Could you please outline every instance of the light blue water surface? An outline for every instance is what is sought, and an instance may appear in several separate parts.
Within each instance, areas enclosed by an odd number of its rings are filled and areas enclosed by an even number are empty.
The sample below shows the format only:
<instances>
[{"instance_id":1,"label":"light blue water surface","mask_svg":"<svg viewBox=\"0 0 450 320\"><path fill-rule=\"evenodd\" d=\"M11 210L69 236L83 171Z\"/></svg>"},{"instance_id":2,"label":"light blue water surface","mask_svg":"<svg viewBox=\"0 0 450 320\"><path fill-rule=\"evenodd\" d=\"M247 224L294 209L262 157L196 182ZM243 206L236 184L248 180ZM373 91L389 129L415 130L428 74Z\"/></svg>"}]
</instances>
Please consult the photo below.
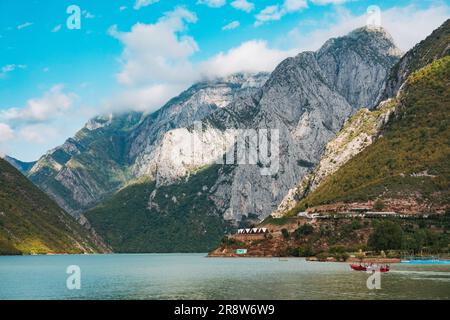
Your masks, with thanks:
<instances>
[{"instance_id":1,"label":"light blue water surface","mask_svg":"<svg viewBox=\"0 0 450 320\"><path fill-rule=\"evenodd\" d=\"M203 254L114 254L108 255L21 256L11 257L0 257L0 299L450 299L450 265L393 265L390 273L381 275L381 290L367 290L366 281L369 275L363 272L351 271L347 263L334 263L308 262L303 259L293 258L283 262L276 258L208 258ZM68 290L66 286L66 270L69 265L78 265L81 269L81 290Z\"/></svg>"}]
</instances>

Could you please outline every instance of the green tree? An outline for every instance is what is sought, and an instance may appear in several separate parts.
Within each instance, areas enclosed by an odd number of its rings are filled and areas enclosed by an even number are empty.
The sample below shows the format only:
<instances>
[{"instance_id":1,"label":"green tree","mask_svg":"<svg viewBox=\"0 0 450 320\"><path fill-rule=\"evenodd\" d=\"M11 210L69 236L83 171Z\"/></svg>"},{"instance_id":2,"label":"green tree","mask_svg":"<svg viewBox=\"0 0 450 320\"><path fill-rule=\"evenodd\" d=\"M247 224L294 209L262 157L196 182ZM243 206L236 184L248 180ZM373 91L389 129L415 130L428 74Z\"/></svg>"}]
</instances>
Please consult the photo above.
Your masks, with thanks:
<instances>
[{"instance_id":1,"label":"green tree","mask_svg":"<svg viewBox=\"0 0 450 320\"><path fill-rule=\"evenodd\" d=\"M403 233L401 228L398 224L391 221L381 221L376 224L373 231L370 235L368 241L368 245L371 249L379 251L384 250L391 250L400 249L402 245L402 241Z\"/></svg>"},{"instance_id":2,"label":"green tree","mask_svg":"<svg viewBox=\"0 0 450 320\"><path fill-rule=\"evenodd\" d=\"M312 225L308 224L304 224L295 230L294 235L296 239L300 239L303 236L307 236L313 233L314 232L314 228Z\"/></svg>"},{"instance_id":3,"label":"green tree","mask_svg":"<svg viewBox=\"0 0 450 320\"><path fill-rule=\"evenodd\" d=\"M298 256L303 257L310 257L315 255L315 251L313 249L311 245L303 245L298 248Z\"/></svg>"},{"instance_id":4,"label":"green tree","mask_svg":"<svg viewBox=\"0 0 450 320\"><path fill-rule=\"evenodd\" d=\"M283 228L281 231L282 234L285 239L288 239L290 236L289 231L287 229Z\"/></svg>"},{"instance_id":5,"label":"green tree","mask_svg":"<svg viewBox=\"0 0 450 320\"><path fill-rule=\"evenodd\" d=\"M374 204L373 208L377 211L381 211L385 208L385 204L384 203L381 199L377 199Z\"/></svg>"}]
</instances>

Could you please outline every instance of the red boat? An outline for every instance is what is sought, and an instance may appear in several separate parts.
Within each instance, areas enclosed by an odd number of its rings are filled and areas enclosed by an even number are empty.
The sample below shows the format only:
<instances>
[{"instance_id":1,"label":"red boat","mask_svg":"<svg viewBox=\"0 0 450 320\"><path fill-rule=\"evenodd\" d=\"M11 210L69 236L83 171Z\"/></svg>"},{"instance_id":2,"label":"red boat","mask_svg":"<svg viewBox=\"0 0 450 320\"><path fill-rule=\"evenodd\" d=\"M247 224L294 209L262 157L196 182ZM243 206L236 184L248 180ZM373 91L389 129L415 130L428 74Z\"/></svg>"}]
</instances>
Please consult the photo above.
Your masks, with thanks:
<instances>
[{"instance_id":1,"label":"red boat","mask_svg":"<svg viewBox=\"0 0 450 320\"><path fill-rule=\"evenodd\" d=\"M355 264L351 264L350 266L353 270L358 271L378 271L383 273L388 272L390 271L390 267L388 265L380 267L369 265L370 266L358 264L360 265Z\"/></svg>"},{"instance_id":2,"label":"red boat","mask_svg":"<svg viewBox=\"0 0 450 320\"><path fill-rule=\"evenodd\" d=\"M351 264L350 266L353 270L360 271L367 271L367 267L366 266Z\"/></svg>"}]
</instances>

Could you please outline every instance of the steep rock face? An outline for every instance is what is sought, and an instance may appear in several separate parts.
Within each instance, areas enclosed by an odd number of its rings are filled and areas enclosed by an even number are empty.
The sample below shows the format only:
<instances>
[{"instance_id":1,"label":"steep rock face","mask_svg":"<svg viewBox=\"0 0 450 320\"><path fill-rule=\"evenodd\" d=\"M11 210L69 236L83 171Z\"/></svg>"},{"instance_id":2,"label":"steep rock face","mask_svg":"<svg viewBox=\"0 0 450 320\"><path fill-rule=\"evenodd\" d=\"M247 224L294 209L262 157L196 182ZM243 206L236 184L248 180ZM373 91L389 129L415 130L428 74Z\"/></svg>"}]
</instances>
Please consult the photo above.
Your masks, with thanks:
<instances>
[{"instance_id":1,"label":"steep rock face","mask_svg":"<svg viewBox=\"0 0 450 320\"><path fill-rule=\"evenodd\" d=\"M127 169L128 164L125 156L127 148L126 144L128 135L135 126L140 122L142 117L142 113L129 113L120 115L111 115L104 117L97 117L88 122L73 138L69 138L63 145L50 151L35 164L28 173L29 178L68 212L77 217L85 209L95 204L106 195L114 191L130 178Z\"/></svg>"},{"instance_id":2,"label":"steep rock face","mask_svg":"<svg viewBox=\"0 0 450 320\"><path fill-rule=\"evenodd\" d=\"M255 89L263 84L268 76L265 72L258 74L238 74L224 78L198 83L167 103L164 107L154 113L147 115L135 112L97 117L91 120L73 138L69 138L63 145L50 151L39 160L28 173L29 178L56 201L65 210L77 217L84 211L92 207L130 181L145 175L156 178L160 161L165 160L159 156L164 147L160 145L168 131L190 125L194 121L202 119L218 108L223 108L236 96L245 96L253 93Z\"/></svg>"},{"instance_id":3,"label":"steep rock face","mask_svg":"<svg viewBox=\"0 0 450 320\"><path fill-rule=\"evenodd\" d=\"M133 132L129 156L133 163L132 171L137 176L147 175L154 179L173 181L170 177L158 174L158 168L162 167L162 171L169 172L161 158L168 160L173 157L164 152L172 149L170 135L176 135L181 132L174 130L188 127L196 121L201 120L218 109L225 108L234 98L249 96L262 86L269 76L266 72L256 74L237 74L220 79L202 82L197 84L170 101L158 111L147 117L139 127ZM180 167L180 173L174 174L174 178L181 176L187 171ZM178 160L175 156L174 161Z\"/></svg>"},{"instance_id":4,"label":"steep rock face","mask_svg":"<svg viewBox=\"0 0 450 320\"><path fill-rule=\"evenodd\" d=\"M322 48L318 51L316 55L318 62L321 66L326 78L333 88L343 96L353 108L360 108L362 107L371 108L375 106L385 86L385 80L391 69L381 68L377 66L393 66L398 60L402 53L393 43L393 39L383 28L377 27L365 27L355 30L345 37L328 40Z\"/></svg>"},{"instance_id":5,"label":"steep rock face","mask_svg":"<svg viewBox=\"0 0 450 320\"><path fill-rule=\"evenodd\" d=\"M444 213L450 206L449 200L450 170L449 166L450 148L448 144L450 133L448 120L450 116L450 86L450 55L429 64L410 75L397 94L395 112L382 132L382 136L348 161L333 174L329 176L312 192L296 206L296 211L309 207L346 202L369 203L376 200L389 210L395 208L396 212L412 214L425 213Z\"/></svg>"},{"instance_id":6,"label":"steep rock face","mask_svg":"<svg viewBox=\"0 0 450 320\"><path fill-rule=\"evenodd\" d=\"M282 216L294 208L297 203L309 193L314 191L324 179L335 172L348 161L367 147L374 142L388 121L390 117L395 110L396 101L387 100L375 110L371 111L365 108L361 109L345 123L344 127L339 132L335 138L328 143L319 163L316 167L313 172L305 176L296 187L290 189L288 193L275 211L271 215L277 218Z\"/></svg>"},{"instance_id":7,"label":"steep rock face","mask_svg":"<svg viewBox=\"0 0 450 320\"><path fill-rule=\"evenodd\" d=\"M216 130L239 129L273 129L279 132L279 170L271 175L262 175L260 166L253 165L238 165L233 171L233 177L228 190L222 189L215 194L227 219L238 220L243 216L255 214L262 218L273 212L291 188L317 164L327 142L331 140L343 125L344 121L363 105L373 106L384 88L383 81L389 70L398 59L398 51L385 31L362 28L353 32L348 36L329 41L318 53L307 52L285 60L277 67L261 90L252 96L237 99L226 108L217 111L205 119L205 132ZM348 59L340 55L341 50L347 53ZM362 54L369 50L371 54ZM352 72L356 68L358 73Z\"/></svg>"},{"instance_id":8,"label":"steep rock face","mask_svg":"<svg viewBox=\"0 0 450 320\"><path fill-rule=\"evenodd\" d=\"M386 85L381 97L387 99L379 103L373 111L363 109L350 119L334 140L329 143L319 164L313 172L302 179L297 186L291 189L276 210L272 214L275 218L288 214L297 206L299 202L317 189L324 180L335 173L349 161L368 147L381 135L391 115L399 109L399 98L402 94L402 89L408 77L415 71L440 58L450 54L450 20L447 20L429 36L404 55L392 69L387 80Z\"/></svg>"}]
</instances>

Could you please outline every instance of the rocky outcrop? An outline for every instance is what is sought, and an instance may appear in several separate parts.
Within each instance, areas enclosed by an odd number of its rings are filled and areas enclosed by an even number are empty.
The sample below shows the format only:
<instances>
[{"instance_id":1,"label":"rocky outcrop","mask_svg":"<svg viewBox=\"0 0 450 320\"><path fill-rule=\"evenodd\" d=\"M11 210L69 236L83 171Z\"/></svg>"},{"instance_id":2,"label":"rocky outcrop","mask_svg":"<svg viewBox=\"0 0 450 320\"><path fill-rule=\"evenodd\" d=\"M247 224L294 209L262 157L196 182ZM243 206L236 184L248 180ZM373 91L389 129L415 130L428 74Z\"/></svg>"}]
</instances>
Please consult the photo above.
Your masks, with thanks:
<instances>
[{"instance_id":1,"label":"rocky outcrop","mask_svg":"<svg viewBox=\"0 0 450 320\"><path fill-rule=\"evenodd\" d=\"M73 138L69 138L63 145L47 152L29 171L28 177L64 209L71 214L77 217L85 210L97 203L107 195L113 192L131 178L127 170L128 164L125 156L128 136L144 116L140 113L125 114L96 117L88 122Z\"/></svg>"},{"instance_id":2,"label":"rocky outcrop","mask_svg":"<svg viewBox=\"0 0 450 320\"><path fill-rule=\"evenodd\" d=\"M336 137L328 144L320 162L314 171L302 179L297 186L291 189L276 210L271 214L275 217L280 217L286 214L296 206L298 202L317 189L320 183L337 171L350 160L374 142L381 134L391 115L399 112L401 102L397 101L402 94L406 80L413 72L442 57L449 55L450 51L450 20L446 20L443 25L405 54L391 70L384 89L380 98L385 100L379 103L375 110L371 111L363 109L350 119Z\"/></svg>"},{"instance_id":3,"label":"rocky outcrop","mask_svg":"<svg viewBox=\"0 0 450 320\"><path fill-rule=\"evenodd\" d=\"M282 216L295 207L295 205L309 193L315 190L326 177L330 176L357 154L362 151L375 141L388 121L392 113L395 112L396 102L392 100L387 100L381 104L378 108L372 111L365 108L361 109L347 121L336 137L327 144L325 151L319 163L313 172L304 177L298 184L298 185L290 190L278 207L271 215L277 218Z\"/></svg>"},{"instance_id":4,"label":"rocky outcrop","mask_svg":"<svg viewBox=\"0 0 450 320\"><path fill-rule=\"evenodd\" d=\"M171 157L172 142L185 143L175 137L182 132L176 128L185 128L195 121L202 119L216 110L227 106L236 96L249 96L267 80L268 74L260 73L258 74L237 74L224 78L200 82L171 100L157 112L147 115L137 112L100 116L91 119L73 138L69 138L63 145L48 152L32 167L28 174L29 178L56 201L66 211L77 217L86 210L91 208L129 182L144 176L170 182L188 173L194 167L182 165L183 157Z\"/></svg>"},{"instance_id":5,"label":"rocky outcrop","mask_svg":"<svg viewBox=\"0 0 450 320\"><path fill-rule=\"evenodd\" d=\"M236 98L241 98L250 96L265 83L269 75L265 72L257 74L237 74L223 78L199 83L193 86L179 96L168 102L163 108L146 118L142 123L133 133L130 139L130 147L129 157L132 164L131 170L136 177L145 175L162 182L169 183L186 174L196 167L209 163L211 159L200 159L193 153L193 159L185 159L184 155L192 156L190 150L192 143L192 139L188 138L186 128L203 119L215 111L226 107ZM207 141L214 144L214 133ZM193 165L186 165L182 163L190 163Z\"/></svg>"},{"instance_id":6,"label":"rocky outcrop","mask_svg":"<svg viewBox=\"0 0 450 320\"><path fill-rule=\"evenodd\" d=\"M346 36L328 41L317 53L306 52L285 60L278 66L264 86L254 96L237 99L226 108L217 111L204 120L205 132L221 129L224 133L227 129L267 129L277 130L279 135L279 169L273 175L262 175L259 165L237 165L233 171L233 176L227 188L223 188L214 195L220 200L225 219L237 220L251 213L257 215L262 219L275 210L288 192L293 187L318 163L325 146L341 128L347 118L363 106L373 106L384 88L383 81L391 67L398 59L398 51L385 31L378 29L361 28Z\"/></svg>"},{"instance_id":7,"label":"rocky outcrop","mask_svg":"<svg viewBox=\"0 0 450 320\"><path fill-rule=\"evenodd\" d=\"M245 129L265 130L279 137L276 162L272 174L260 174L267 163L238 164L218 180L227 182L217 187L211 197L226 219L233 220L252 214L263 218L272 212L283 199L288 191L318 163L325 146L337 133L346 119L362 107L373 107L384 88L384 80L393 64L398 60L399 54L389 35L382 29L360 28L346 36L330 40L317 52L306 52L285 60L270 74L239 74L224 78L198 83L170 101L158 111L148 115L134 113L93 118L73 139L68 139L64 145L49 152L31 169L30 178L57 201L61 206L74 215L78 215L128 183L144 176L155 181L157 186L170 185L198 168L213 163L231 148ZM200 132L194 128L198 121L203 122Z\"/></svg>"}]
</instances>

